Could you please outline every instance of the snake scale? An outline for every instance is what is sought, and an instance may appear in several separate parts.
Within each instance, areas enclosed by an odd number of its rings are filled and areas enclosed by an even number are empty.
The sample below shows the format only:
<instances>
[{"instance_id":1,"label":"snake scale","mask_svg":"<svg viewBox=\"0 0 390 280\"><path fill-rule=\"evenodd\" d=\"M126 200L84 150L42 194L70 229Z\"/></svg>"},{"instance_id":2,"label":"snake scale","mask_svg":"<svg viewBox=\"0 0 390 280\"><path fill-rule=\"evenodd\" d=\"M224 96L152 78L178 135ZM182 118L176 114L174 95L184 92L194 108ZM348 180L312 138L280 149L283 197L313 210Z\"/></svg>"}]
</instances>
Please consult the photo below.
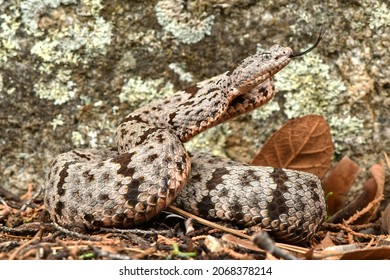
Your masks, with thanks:
<instances>
[{"instance_id":1,"label":"snake scale","mask_svg":"<svg viewBox=\"0 0 390 280\"><path fill-rule=\"evenodd\" d=\"M307 242L316 233L324 218L326 209L324 195L319 178L312 174L280 168L252 166L227 159L200 153L187 153L183 143L209 128L259 107L271 99L275 93L272 80L273 76L294 58L312 50L319 42L321 35L314 46L304 52L295 55L291 48L274 45L269 50L247 57L234 69L179 92L165 99L155 101L134 111L125 117L117 128L115 137L117 148L73 150L59 155L53 162L45 186L45 206L53 221L64 227L80 231L105 227L129 228L150 220L172 203L185 210L208 219L218 219L247 226L258 225L269 232L277 240L292 243Z\"/></svg>"}]
</instances>

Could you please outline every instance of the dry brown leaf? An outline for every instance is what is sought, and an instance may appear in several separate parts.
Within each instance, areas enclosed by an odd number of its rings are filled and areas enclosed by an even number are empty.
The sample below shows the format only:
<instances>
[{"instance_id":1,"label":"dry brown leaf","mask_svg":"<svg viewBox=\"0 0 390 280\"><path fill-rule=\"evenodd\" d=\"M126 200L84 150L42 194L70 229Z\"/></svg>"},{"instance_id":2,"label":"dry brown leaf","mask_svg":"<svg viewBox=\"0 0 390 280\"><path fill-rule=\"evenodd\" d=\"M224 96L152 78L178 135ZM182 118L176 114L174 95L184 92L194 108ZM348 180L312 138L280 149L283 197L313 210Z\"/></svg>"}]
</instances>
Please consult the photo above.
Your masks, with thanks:
<instances>
[{"instance_id":1,"label":"dry brown leaf","mask_svg":"<svg viewBox=\"0 0 390 280\"><path fill-rule=\"evenodd\" d=\"M386 259L390 259L390 246L385 246L366 248L361 248L361 245L354 243L356 244L341 245L329 247L322 251L322 254L327 257L324 259L330 259L351 260L369 260Z\"/></svg>"},{"instance_id":2,"label":"dry brown leaf","mask_svg":"<svg viewBox=\"0 0 390 280\"><path fill-rule=\"evenodd\" d=\"M386 237L380 239L378 242L377 246L390 246L390 235L389 235L385 236Z\"/></svg>"},{"instance_id":3,"label":"dry brown leaf","mask_svg":"<svg viewBox=\"0 0 390 280\"><path fill-rule=\"evenodd\" d=\"M379 203L383 195L384 183L384 179L385 173L383 163L379 164L374 164L370 170L373 177L367 180L364 184L362 193L349 204L338 212L328 219L328 222L333 223L339 223L350 218L348 224L352 223L355 224L363 224L369 221L374 218L379 208ZM361 211L368 205L370 205L368 211ZM375 203L371 202L375 201Z\"/></svg>"},{"instance_id":4,"label":"dry brown leaf","mask_svg":"<svg viewBox=\"0 0 390 280\"><path fill-rule=\"evenodd\" d=\"M381 222L381 226L383 233L388 234L390 233L390 203L389 203L386 208L385 210L382 214Z\"/></svg>"},{"instance_id":5,"label":"dry brown leaf","mask_svg":"<svg viewBox=\"0 0 390 280\"><path fill-rule=\"evenodd\" d=\"M322 240L320 245L322 249L324 249L330 247L335 246L335 245L330 236L330 234L328 231L326 235Z\"/></svg>"},{"instance_id":6,"label":"dry brown leaf","mask_svg":"<svg viewBox=\"0 0 390 280\"><path fill-rule=\"evenodd\" d=\"M390 246L381 246L383 247L378 247L363 249L354 250L347 252L344 253L340 258L340 260L374 260L389 259L390 257Z\"/></svg>"},{"instance_id":7,"label":"dry brown leaf","mask_svg":"<svg viewBox=\"0 0 390 280\"><path fill-rule=\"evenodd\" d=\"M381 193L380 193L376 196L378 197L383 194L383 190L385 182L385 173L384 164L382 160L381 162L373 165L372 166L370 170L371 173L377 184L380 189Z\"/></svg>"},{"instance_id":8,"label":"dry brown leaf","mask_svg":"<svg viewBox=\"0 0 390 280\"><path fill-rule=\"evenodd\" d=\"M386 152L384 152L384 155L386 163L388 169L390 169L390 160Z\"/></svg>"},{"instance_id":9,"label":"dry brown leaf","mask_svg":"<svg viewBox=\"0 0 390 280\"><path fill-rule=\"evenodd\" d=\"M385 179L385 170L383 161L382 160L379 164L375 164L371 167L370 171L377 185L377 191L374 199L378 199L378 198L383 196L384 191ZM374 214L375 215L376 214L378 210L380 205L378 203L370 212L370 216L368 220L372 220Z\"/></svg>"},{"instance_id":10,"label":"dry brown leaf","mask_svg":"<svg viewBox=\"0 0 390 280\"><path fill-rule=\"evenodd\" d=\"M253 160L252 164L260 166L269 166L299 170L312 173L322 178L329 168L334 149L330 133L329 126L323 117L318 115L308 115L303 117L291 120L269 138L260 151Z\"/></svg>"},{"instance_id":11,"label":"dry brown leaf","mask_svg":"<svg viewBox=\"0 0 390 280\"><path fill-rule=\"evenodd\" d=\"M365 182L362 193L346 206L337 212L327 220L330 223L340 223L344 220L346 220L369 204L375 197L377 190L377 186L374 179L372 178Z\"/></svg>"},{"instance_id":12,"label":"dry brown leaf","mask_svg":"<svg viewBox=\"0 0 390 280\"><path fill-rule=\"evenodd\" d=\"M323 180L323 186L325 194L333 193L327 198L327 207L328 215L332 215L341 209L342 209L346 200L346 195L355 180L360 172L361 172L361 168L352 160L348 156L344 156L333 168L329 173Z\"/></svg>"},{"instance_id":13,"label":"dry brown leaf","mask_svg":"<svg viewBox=\"0 0 390 280\"><path fill-rule=\"evenodd\" d=\"M327 253L330 252L337 252L342 253L354 251L362 249L361 244L355 243L354 244L350 244L336 245L328 247L323 250L323 252Z\"/></svg>"}]
</instances>

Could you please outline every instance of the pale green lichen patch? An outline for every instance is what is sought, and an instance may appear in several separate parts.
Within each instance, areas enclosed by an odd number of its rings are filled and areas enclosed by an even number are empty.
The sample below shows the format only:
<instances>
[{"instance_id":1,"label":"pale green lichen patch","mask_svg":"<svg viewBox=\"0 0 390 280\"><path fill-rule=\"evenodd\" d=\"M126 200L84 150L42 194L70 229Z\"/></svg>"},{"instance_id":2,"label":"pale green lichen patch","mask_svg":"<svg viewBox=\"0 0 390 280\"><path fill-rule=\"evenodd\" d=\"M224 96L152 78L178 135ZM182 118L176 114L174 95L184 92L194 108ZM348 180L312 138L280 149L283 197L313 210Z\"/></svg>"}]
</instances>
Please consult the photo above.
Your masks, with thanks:
<instances>
[{"instance_id":1,"label":"pale green lichen patch","mask_svg":"<svg viewBox=\"0 0 390 280\"><path fill-rule=\"evenodd\" d=\"M369 1L371 2L363 4L367 7L370 14L369 23L369 27L376 30L376 29L387 26L390 26L390 10L387 6L386 3L381 3Z\"/></svg>"},{"instance_id":2,"label":"pale green lichen patch","mask_svg":"<svg viewBox=\"0 0 390 280\"><path fill-rule=\"evenodd\" d=\"M15 93L16 89L15 87L8 87L10 88L6 88L6 93L9 95L11 95Z\"/></svg>"},{"instance_id":3,"label":"pale green lichen patch","mask_svg":"<svg viewBox=\"0 0 390 280\"><path fill-rule=\"evenodd\" d=\"M345 144L352 145L352 146L365 143L365 137L367 137L364 132L363 122L364 121L354 116L350 116L348 113L343 116L332 116L329 118L327 120L329 124L332 129L332 134L335 138L334 144L335 146L335 150L339 151L343 149Z\"/></svg>"},{"instance_id":4,"label":"pale green lichen patch","mask_svg":"<svg viewBox=\"0 0 390 280\"><path fill-rule=\"evenodd\" d=\"M353 139L357 141L363 141L362 139L356 140L363 125L363 120L356 118L358 117L350 116L350 112L341 112L337 105L345 98L346 86L341 80L331 75L330 67L324 63L319 55L314 53L309 53L300 59L294 60L276 76L276 89L279 91L285 91L285 102L283 110L289 119L298 117L309 114L316 114L323 115L330 124L337 152L343 148L343 143L348 144L347 135L353 135Z\"/></svg>"},{"instance_id":5,"label":"pale green lichen patch","mask_svg":"<svg viewBox=\"0 0 390 280\"><path fill-rule=\"evenodd\" d=\"M65 5L72 4L76 4L78 0L25 0L20 3L22 14L22 20L24 24L28 27L30 31L34 33L34 32L38 31L38 21L41 14L45 13L49 9L54 9L58 7L62 4Z\"/></svg>"},{"instance_id":6,"label":"pale green lichen patch","mask_svg":"<svg viewBox=\"0 0 390 280\"><path fill-rule=\"evenodd\" d=\"M137 64L137 62L133 55L131 51L125 51L120 60L117 64L117 67L115 67L119 70L122 70L123 72L135 69Z\"/></svg>"},{"instance_id":7,"label":"pale green lichen patch","mask_svg":"<svg viewBox=\"0 0 390 280\"><path fill-rule=\"evenodd\" d=\"M15 34L20 26L21 22L19 21L20 13L19 9L15 6L10 6L6 11L2 11L0 15L0 23L1 21L0 30L0 64L6 65L6 63L10 57L15 57L20 47L18 40L16 40Z\"/></svg>"},{"instance_id":8,"label":"pale green lichen patch","mask_svg":"<svg viewBox=\"0 0 390 280\"><path fill-rule=\"evenodd\" d=\"M185 70L185 65L182 63L170 63L168 67L174 72L179 75L180 82L181 81L187 82L189 83L193 83L194 79L192 74L186 71Z\"/></svg>"},{"instance_id":9,"label":"pale green lichen patch","mask_svg":"<svg viewBox=\"0 0 390 280\"><path fill-rule=\"evenodd\" d=\"M74 146L78 148L83 147L88 147L95 148L103 146L113 146L113 137L107 137L106 131L109 131L110 133L115 130L116 123L104 117L107 115L102 115L102 118L98 118L94 120L92 120L88 123L81 123L77 126L77 130L72 131L71 139Z\"/></svg>"},{"instance_id":10,"label":"pale green lichen patch","mask_svg":"<svg viewBox=\"0 0 390 280\"><path fill-rule=\"evenodd\" d=\"M96 130L92 130L87 133L89 146L93 148L97 147L98 145L98 140L97 135L98 137L98 132Z\"/></svg>"},{"instance_id":11,"label":"pale green lichen patch","mask_svg":"<svg viewBox=\"0 0 390 280\"><path fill-rule=\"evenodd\" d=\"M157 53L162 51L161 46L161 38L155 35L157 34L156 30L150 29L143 32L130 32L127 37L127 42L128 40L129 45L134 44L142 46L145 50L154 55Z\"/></svg>"},{"instance_id":12,"label":"pale green lichen patch","mask_svg":"<svg viewBox=\"0 0 390 280\"><path fill-rule=\"evenodd\" d=\"M40 79L33 87L36 94L41 98L53 100L55 104L63 104L76 96L76 88L75 83L72 79L72 68L82 65L87 65L93 59L106 54L107 48L111 43L112 35L112 23L108 22L98 14L103 7L100 0L84 0L80 2L78 6L73 5L70 11L65 11L62 6L78 3L74 0L59 0L53 1L43 0L26 0L21 3L22 21L36 39L30 50L31 54L35 55L39 60L37 67L41 75ZM84 21L81 16L94 16ZM57 71L56 77L52 79L53 72ZM50 80L45 80L48 76Z\"/></svg>"},{"instance_id":13,"label":"pale green lichen patch","mask_svg":"<svg viewBox=\"0 0 390 280\"><path fill-rule=\"evenodd\" d=\"M265 120L267 119L276 112L280 111L280 107L278 103L275 99L273 99L258 109L253 111L251 115L254 120Z\"/></svg>"},{"instance_id":14,"label":"pale green lichen patch","mask_svg":"<svg viewBox=\"0 0 390 280\"><path fill-rule=\"evenodd\" d=\"M167 96L173 92L173 83L167 82L162 78L156 79L143 79L140 77L133 77L128 79L126 83L122 88L121 92L119 95L120 102L126 102L130 104L135 107L145 104L157 99Z\"/></svg>"},{"instance_id":15,"label":"pale green lichen patch","mask_svg":"<svg viewBox=\"0 0 390 280\"><path fill-rule=\"evenodd\" d=\"M53 129L54 132L58 126L60 126L64 125L65 121L64 123L64 119L62 115L63 114L59 114L50 122L52 123L50 123Z\"/></svg>"},{"instance_id":16,"label":"pale green lichen patch","mask_svg":"<svg viewBox=\"0 0 390 280\"><path fill-rule=\"evenodd\" d=\"M231 131L228 123L225 123L209 129L193 138L185 144L186 149L191 152L191 151L195 151L208 153L213 154L219 156L226 156L226 149L225 147L227 138L231 133Z\"/></svg>"},{"instance_id":17,"label":"pale green lichen patch","mask_svg":"<svg viewBox=\"0 0 390 280\"><path fill-rule=\"evenodd\" d=\"M319 55L314 53L311 53L298 60L293 60L290 65L281 71L276 77L276 89L279 91L286 91L285 97L286 101L284 107L284 111L288 118L293 118L308 114L315 114L332 113L336 111L336 106L342 94L346 89L345 84L340 80L330 76L330 67L324 63Z\"/></svg>"},{"instance_id":18,"label":"pale green lichen patch","mask_svg":"<svg viewBox=\"0 0 390 280\"><path fill-rule=\"evenodd\" d=\"M317 19L316 19L314 14L310 11L310 12L306 10L302 9L303 10L295 11L294 12L296 16L296 20L294 20L294 23L290 25L291 30L295 32L293 33L298 33L298 29L299 30L304 26L306 26L314 22L316 22L319 20Z\"/></svg>"},{"instance_id":19,"label":"pale green lichen patch","mask_svg":"<svg viewBox=\"0 0 390 280\"><path fill-rule=\"evenodd\" d=\"M76 96L77 89L75 84L70 78L70 70L59 70L59 71L55 79L51 80L47 82L43 81L39 81L39 82L35 84L33 88L35 92L39 97L44 99L53 100L55 105L60 105L72 99Z\"/></svg>"},{"instance_id":20,"label":"pale green lichen patch","mask_svg":"<svg viewBox=\"0 0 390 280\"><path fill-rule=\"evenodd\" d=\"M43 72L49 72L54 67L59 64L72 65L82 62L85 63L93 58L106 53L106 46L111 43L112 31L112 26L101 17L97 17L94 21L90 22L85 26L81 25L81 23L75 23L62 30L47 37L41 41L39 41L32 47L31 52L41 58L43 65L39 68Z\"/></svg>"},{"instance_id":21,"label":"pale green lichen patch","mask_svg":"<svg viewBox=\"0 0 390 280\"><path fill-rule=\"evenodd\" d=\"M78 131L74 131L72 132L72 136L71 138L72 142L75 147L79 147L85 145L86 142L82 134Z\"/></svg>"},{"instance_id":22,"label":"pale green lichen patch","mask_svg":"<svg viewBox=\"0 0 390 280\"><path fill-rule=\"evenodd\" d=\"M203 39L206 35L210 35L212 27L214 23L214 15L207 15L203 13L199 15L194 15L189 12L184 10L184 2L180 0L161 0L156 4L155 9L157 20L166 32L171 33L179 42L187 44L197 43Z\"/></svg>"},{"instance_id":23,"label":"pale green lichen patch","mask_svg":"<svg viewBox=\"0 0 390 280\"><path fill-rule=\"evenodd\" d=\"M99 14L103 7L104 7L102 3L105 0L80 0L79 7L77 11L79 15L88 16L95 16L99 15Z\"/></svg>"}]
</instances>

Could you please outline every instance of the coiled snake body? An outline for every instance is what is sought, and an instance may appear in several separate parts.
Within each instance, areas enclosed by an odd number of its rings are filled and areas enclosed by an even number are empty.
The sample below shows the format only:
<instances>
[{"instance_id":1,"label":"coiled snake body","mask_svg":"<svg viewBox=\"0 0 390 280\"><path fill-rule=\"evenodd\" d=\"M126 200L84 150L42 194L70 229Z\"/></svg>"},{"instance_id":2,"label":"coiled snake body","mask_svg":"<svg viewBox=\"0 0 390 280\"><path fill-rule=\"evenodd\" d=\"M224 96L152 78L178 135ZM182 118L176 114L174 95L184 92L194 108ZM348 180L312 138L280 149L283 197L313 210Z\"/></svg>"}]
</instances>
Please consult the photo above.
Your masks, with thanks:
<instances>
[{"instance_id":1,"label":"coiled snake body","mask_svg":"<svg viewBox=\"0 0 390 280\"><path fill-rule=\"evenodd\" d=\"M274 96L272 77L295 56L290 48L274 45L269 51L256 54L245 59L234 69L169 97L136 110L126 116L117 129L115 137L117 148L75 150L59 155L52 164L45 188L45 205L53 221L67 228L83 230L104 227L115 227L128 228L149 220L173 202L183 209L210 219L220 219L246 225L257 224L266 229L278 240L294 243L299 243L310 239L320 225L325 215L325 204L323 191L319 179L311 174L279 168L251 166L231 160L203 154L188 154L182 143L207 129L234 117L248 112L262 105Z\"/></svg>"}]
</instances>

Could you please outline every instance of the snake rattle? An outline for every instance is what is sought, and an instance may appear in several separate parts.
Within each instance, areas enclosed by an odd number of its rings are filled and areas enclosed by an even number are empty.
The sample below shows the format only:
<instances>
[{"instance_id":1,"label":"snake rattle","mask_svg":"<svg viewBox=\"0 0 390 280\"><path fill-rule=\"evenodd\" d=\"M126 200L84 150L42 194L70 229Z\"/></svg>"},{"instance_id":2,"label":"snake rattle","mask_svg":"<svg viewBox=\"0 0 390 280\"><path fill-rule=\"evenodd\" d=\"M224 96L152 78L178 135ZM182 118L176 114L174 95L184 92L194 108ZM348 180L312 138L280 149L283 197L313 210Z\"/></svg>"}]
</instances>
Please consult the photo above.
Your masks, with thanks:
<instances>
[{"instance_id":1,"label":"snake rattle","mask_svg":"<svg viewBox=\"0 0 390 280\"><path fill-rule=\"evenodd\" d=\"M129 228L150 220L172 203L185 210L208 219L218 219L248 226L256 224L268 231L277 240L292 243L301 243L310 240L323 221L326 209L324 195L319 178L312 174L280 168L252 166L227 159L200 153L188 153L182 144L209 128L235 117L249 112L261 106L275 95L272 77L294 58L307 53L317 46L322 36L322 31L317 42L306 51L294 54L291 48L274 45L269 50L247 57L233 70L224 73L134 111L125 117L117 128L115 138L117 148L89 149L74 150L61 154L53 161L45 187L45 206L52 220L62 226L80 231L105 227Z\"/></svg>"}]
</instances>

